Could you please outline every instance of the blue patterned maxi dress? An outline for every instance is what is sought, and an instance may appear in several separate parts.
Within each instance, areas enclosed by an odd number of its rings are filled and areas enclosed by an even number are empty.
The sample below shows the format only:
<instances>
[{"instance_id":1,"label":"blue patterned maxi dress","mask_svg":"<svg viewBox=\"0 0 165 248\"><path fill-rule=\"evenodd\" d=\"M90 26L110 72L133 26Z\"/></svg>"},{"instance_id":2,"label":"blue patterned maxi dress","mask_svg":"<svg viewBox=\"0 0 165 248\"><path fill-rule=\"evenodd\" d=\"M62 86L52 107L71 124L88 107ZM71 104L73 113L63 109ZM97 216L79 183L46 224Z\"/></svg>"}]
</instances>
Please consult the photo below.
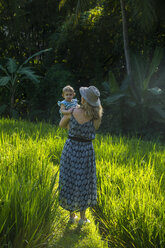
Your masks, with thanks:
<instances>
[{"instance_id":1,"label":"blue patterned maxi dress","mask_svg":"<svg viewBox=\"0 0 165 248\"><path fill-rule=\"evenodd\" d=\"M93 145L91 141L85 142L74 140L68 138L64 146L61 157L60 165L59 188L60 192L59 196L60 204L64 209L71 211L82 211L91 206L96 205L97 192L96 179L96 170L95 155ZM93 121L89 121L83 124L79 124L72 114L71 116L69 132L69 136L82 138L88 140L93 140L95 137L95 129L93 123Z\"/></svg>"}]
</instances>

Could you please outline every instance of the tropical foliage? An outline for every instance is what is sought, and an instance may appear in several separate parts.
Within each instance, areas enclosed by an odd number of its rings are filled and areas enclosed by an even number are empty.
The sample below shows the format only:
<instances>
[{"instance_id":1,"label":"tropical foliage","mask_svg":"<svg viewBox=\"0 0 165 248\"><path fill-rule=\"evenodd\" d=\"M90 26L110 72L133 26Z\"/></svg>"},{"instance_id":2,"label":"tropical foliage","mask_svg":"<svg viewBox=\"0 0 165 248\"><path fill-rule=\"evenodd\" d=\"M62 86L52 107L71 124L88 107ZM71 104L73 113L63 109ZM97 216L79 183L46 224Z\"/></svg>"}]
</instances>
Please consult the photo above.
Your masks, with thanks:
<instances>
[{"instance_id":1,"label":"tropical foliage","mask_svg":"<svg viewBox=\"0 0 165 248\"><path fill-rule=\"evenodd\" d=\"M144 122L146 126L149 125L149 121L155 122L161 124L165 124L165 92L159 86L159 80L155 80L154 76L157 72L163 53L162 49L156 48L153 55L151 62L147 63L144 63L142 56L133 56L132 63L132 73L124 79L120 87L112 71L109 75L109 81L103 83L104 93L105 100L103 100L106 106L109 106L109 108L114 105L122 106L121 110L125 113L122 117L126 123L134 118L136 119L136 124L135 128L138 133L140 127L141 128L144 127ZM138 119L137 113L141 115ZM161 78L162 74L158 76ZM152 116L149 118L147 117Z\"/></svg>"},{"instance_id":2,"label":"tropical foliage","mask_svg":"<svg viewBox=\"0 0 165 248\"><path fill-rule=\"evenodd\" d=\"M9 58L7 62L5 67L4 68L1 64L0 66L1 74L5 74L0 76L0 85L1 87L5 87L9 90L10 94L10 103L9 108L10 106L11 116L15 117L14 116L15 112L16 114L15 105L15 97L18 87L21 87L22 85L22 81L28 79L35 83L39 83L39 76L35 74L35 73L32 68L28 67L30 66L24 66L34 57L36 57L42 54L42 53L50 51L50 49L46 49L34 54L24 61L21 65L13 59L11 58ZM8 106L3 104L3 106L1 106L1 112L5 110L6 106L7 108Z\"/></svg>"},{"instance_id":3,"label":"tropical foliage","mask_svg":"<svg viewBox=\"0 0 165 248\"><path fill-rule=\"evenodd\" d=\"M52 47L51 52L35 57L28 62L26 67L30 67L28 75L35 71L32 78L37 75L42 76L40 84L32 83L31 80L23 79L17 86L17 92L15 92L13 98L6 82L10 79L3 70L3 78L0 83L6 87L0 87L0 112L5 116L9 115L36 120L36 119L49 121L58 122L59 118L57 102L61 96L61 90L64 84L72 84L77 93L80 86L96 85L101 91L104 90L102 83L108 80L111 71L118 82L116 87L120 88L128 74L135 77L137 76L128 87L130 92L123 98L125 102L122 106L111 106L112 112L109 112L109 107L103 102L104 111L107 118L106 123L106 131L121 133L129 130L134 132L136 128L136 123L141 123L141 130L149 131L153 127L152 134L156 128L161 129L161 122L164 110L164 106L161 99L161 108L157 102L156 107L152 108L155 117L151 119L152 114L149 112L147 119L141 118L141 114L137 115L135 119L130 121L131 111L132 107L128 106L130 114L124 117L126 110L122 107L124 106L136 103L138 113L144 112L144 116L146 117L145 111L142 110L145 104L140 103L141 100L150 98L150 102L163 97L164 87L164 65L165 51L162 52L162 58L158 63L157 73L146 71L149 65L153 68L157 68L151 62L154 52L160 48L164 48L165 40L164 32L165 26L165 19L163 10L165 6L164 0L132 0L93 0L89 1L81 0L69 1L65 0L57 1L52 0L48 1L41 0L29 1L19 0L15 2L12 0L6 1L0 0L0 32L1 36L0 45L0 63L3 68L7 69L9 64L21 65L24 60L34 54L47 48ZM144 78L148 89L155 88L151 91L142 90ZM112 91L107 91L105 98L111 97ZM162 93L153 97L152 91ZM144 92L148 95L141 97ZM140 63L137 54L140 54ZM112 115L113 117L114 125L112 125ZM153 75L150 81L149 75ZM103 122L103 130L105 130L105 126ZM144 64L144 71L141 65ZM135 53L135 58L131 56ZM156 87L161 89L156 91ZM10 109L5 107L10 105ZM115 111L119 112L118 116Z\"/></svg>"}]
</instances>

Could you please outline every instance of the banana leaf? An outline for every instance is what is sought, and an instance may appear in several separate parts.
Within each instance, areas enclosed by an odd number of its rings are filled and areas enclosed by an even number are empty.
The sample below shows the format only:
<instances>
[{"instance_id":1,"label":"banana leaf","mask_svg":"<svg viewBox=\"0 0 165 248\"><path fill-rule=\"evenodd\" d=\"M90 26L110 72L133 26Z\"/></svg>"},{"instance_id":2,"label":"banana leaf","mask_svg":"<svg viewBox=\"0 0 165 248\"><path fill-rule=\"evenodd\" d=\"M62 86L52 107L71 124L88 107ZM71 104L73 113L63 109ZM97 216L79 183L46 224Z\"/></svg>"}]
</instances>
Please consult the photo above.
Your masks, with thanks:
<instances>
[{"instance_id":1,"label":"banana leaf","mask_svg":"<svg viewBox=\"0 0 165 248\"><path fill-rule=\"evenodd\" d=\"M126 94L124 93L116 93L118 94L114 94L106 98L103 102L108 105L113 104L117 104L118 102L118 100L120 100L126 96Z\"/></svg>"},{"instance_id":2,"label":"banana leaf","mask_svg":"<svg viewBox=\"0 0 165 248\"><path fill-rule=\"evenodd\" d=\"M9 76L4 76L0 78L0 86L6 86L9 82L11 79L11 77Z\"/></svg>"},{"instance_id":3,"label":"banana leaf","mask_svg":"<svg viewBox=\"0 0 165 248\"><path fill-rule=\"evenodd\" d=\"M9 72L9 73L13 74L12 73L16 72L16 71L18 67L18 65L17 65L15 60L11 58L9 58L7 64L6 63L7 67L7 68Z\"/></svg>"}]
</instances>

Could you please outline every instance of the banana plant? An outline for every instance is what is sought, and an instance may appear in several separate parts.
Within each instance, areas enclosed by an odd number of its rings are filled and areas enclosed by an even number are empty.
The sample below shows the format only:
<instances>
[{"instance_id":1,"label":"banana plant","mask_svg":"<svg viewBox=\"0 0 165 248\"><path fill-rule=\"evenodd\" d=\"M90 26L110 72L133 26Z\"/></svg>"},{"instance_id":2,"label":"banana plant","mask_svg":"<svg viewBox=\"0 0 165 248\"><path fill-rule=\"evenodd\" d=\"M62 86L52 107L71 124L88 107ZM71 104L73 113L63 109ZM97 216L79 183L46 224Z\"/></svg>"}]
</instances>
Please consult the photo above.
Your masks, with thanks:
<instances>
[{"instance_id":1,"label":"banana plant","mask_svg":"<svg viewBox=\"0 0 165 248\"><path fill-rule=\"evenodd\" d=\"M15 108L15 98L18 87L21 85L24 79L28 79L32 81L34 83L39 83L40 81L40 76L36 75L35 71L29 66L27 66L28 62L33 58L51 50L51 48L49 49L42 50L34 54L28 58L21 64L18 63L15 59L11 58L8 59L6 65L4 66L0 65L0 86L3 87L7 88L10 93L10 109L11 115L14 110ZM8 105L3 104L0 109L0 112L4 111L7 106Z\"/></svg>"},{"instance_id":2,"label":"banana plant","mask_svg":"<svg viewBox=\"0 0 165 248\"><path fill-rule=\"evenodd\" d=\"M161 61L163 54L163 50L160 48L156 48L155 50L150 64L147 64L143 59L138 56L133 55L132 64L132 71L130 76L127 75L123 81L120 87L113 73L111 72L109 73L109 77L108 81L102 83L104 91L103 90L104 98L104 104L108 106L115 104L119 104L124 101L125 107L133 108L141 105L150 110L156 113L156 118L158 122L165 123L165 100L164 102L165 95L164 91L158 87L158 80L155 80L155 84L150 88L150 83L153 75L157 72L158 67ZM164 77L164 73L162 76Z\"/></svg>"}]
</instances>

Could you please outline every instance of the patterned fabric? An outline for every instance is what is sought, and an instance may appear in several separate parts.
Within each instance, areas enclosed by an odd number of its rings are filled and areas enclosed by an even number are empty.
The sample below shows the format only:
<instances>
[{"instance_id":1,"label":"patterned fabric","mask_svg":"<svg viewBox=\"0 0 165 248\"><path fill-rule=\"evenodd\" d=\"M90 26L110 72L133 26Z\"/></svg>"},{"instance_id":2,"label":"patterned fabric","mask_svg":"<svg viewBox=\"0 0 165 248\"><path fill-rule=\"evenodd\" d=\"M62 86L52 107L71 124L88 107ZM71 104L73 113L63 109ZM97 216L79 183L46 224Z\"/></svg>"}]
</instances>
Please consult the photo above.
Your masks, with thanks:
<instances>
[{"instance_id":1,"label":"patterned fabric","mask_svg":"<svg viewBox=\"0 0 165 248\"><path fill-rule=\"evenodd\" d=\"M78 103L78 100L76 99L72 99L72 101L71 102L65 101L67 100L59 101L57 102L58 106L62 107L61 106L62 103L64 105L66 110L67 110L73 107L76 107ZM60 109L59 112L62 118L63 114L60 112L62 111Z\"/></svg>"},{"instance_id":2,"label":"patterned fabric","mask_svg":"<svg viewBox=\"0 0 165 248\"><path fill-rule=\"evenodd\" d=\"M95 155L93 145L91 141L87 142L81 142L73 140L68 138L64 146L61 157L60 166L59 186L60 192L59 196L60 204L64 209L71 211L82 211L88 208L88 207L96 205L97 194L96 177L96 170ZM81 137L84 139L94 139L95 135L95 129L92 121L87 122L83 124L79 124L76 120L72 114L70 121L70 126L69 135L76 137Z\"/></svg>"},{"instance_id":3,"label":"patterned fabric","mask_svg":"<svg viewBox=\"0 0 165 248\"><path fill-rule=\"evenodd\" d=\"M84 139L91 140L95 139L95 129L93 123L93 121L90 121L83 124L79 124L76 119L75 119L73 115L71 117L69 132L69 136L74 137L82 138Z\"/></svg>"}]
</instances>

